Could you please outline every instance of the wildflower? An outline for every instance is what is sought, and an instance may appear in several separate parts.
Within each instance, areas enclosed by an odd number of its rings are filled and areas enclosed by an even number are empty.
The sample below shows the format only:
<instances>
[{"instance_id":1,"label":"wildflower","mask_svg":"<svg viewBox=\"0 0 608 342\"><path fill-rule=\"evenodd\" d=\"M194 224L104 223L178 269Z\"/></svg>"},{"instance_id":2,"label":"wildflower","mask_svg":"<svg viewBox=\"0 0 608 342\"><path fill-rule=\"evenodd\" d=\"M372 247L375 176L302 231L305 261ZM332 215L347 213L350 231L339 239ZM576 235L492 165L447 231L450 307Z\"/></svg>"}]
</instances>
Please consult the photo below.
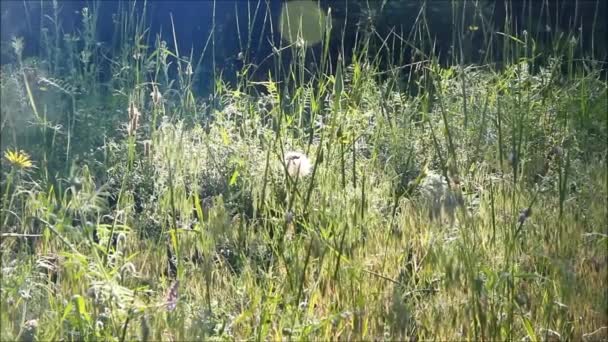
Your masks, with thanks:
<instances>
[{"instance_id":1,"label":"wildflower","mask_svg":"<svg viewBox=\"0 0 608 342\"><path fill-rule=\"evenodd\" d=\"M12 166L16 167L20 169L27 169L33 167L33 164L28 154L21 150L20 151L14 150L12 151L6 150L4 156Z\"/></svg>"},{"instance_id":2,"label":"wildflower","mask_svg":"<svg viewBox=\"0 0 608 342\"><path fill-rule=\"evenodd\" d=\"M154 105L158 105L162 103L163 99L162 93L159 91L157 86L153 86L153 90L150 94L150 96Z\"/></svg>"},{"instance_id":3,"label":"wildflower","mask_svg":"<svg viewBox=\"0 0 608 342\"><path fill-rule=\"evenodd\" d=\"M285 164L287 168L288 174L292 177L304 177L310 174L311 168L311 164L306 155L302 153L296 152L287 152L285 155Z\"/></svg>"}]
</instances>

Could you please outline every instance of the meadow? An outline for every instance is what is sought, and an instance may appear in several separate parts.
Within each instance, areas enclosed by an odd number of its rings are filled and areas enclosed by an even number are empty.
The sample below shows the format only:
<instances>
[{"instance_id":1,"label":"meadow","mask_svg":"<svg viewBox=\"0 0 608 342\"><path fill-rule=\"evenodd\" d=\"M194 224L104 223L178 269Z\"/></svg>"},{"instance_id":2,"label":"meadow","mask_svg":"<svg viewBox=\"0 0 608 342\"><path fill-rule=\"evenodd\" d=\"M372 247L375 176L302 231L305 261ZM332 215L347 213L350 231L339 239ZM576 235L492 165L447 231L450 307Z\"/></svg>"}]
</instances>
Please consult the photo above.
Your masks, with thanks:
<instances>
[{"instance_id":1,"label":"meadow","mask_svg":"<svg viewBox=\"0 0 608 342\"><path fill-rule=\"evenodd\" d=\"M95 5L81 11L78 31L66 32L60 26L60 2L49 2L40 58L22 56L25 40L15 36L9 46L16 62L1 66L1 244L0 341L101 340L116 341L271 340L608 340L608 145L608 96L605 58L592 50L582 50L583 43L600 37L583 37L576 28L565 32L547 26L553 39L541 42L534 31L517 29L508 19L499 31L481 11L453 16L454 48L450 57L437 55L425 10L421 10L411 29L379 34L372 22L361 23L352 52L339 47L343 36L327 8L314 15L318 30L305 30L285 18L269 32L294 36L276 40L265 73L248 56L259 42L250 36L238 36L243 48L237 58L242 64L232 77L215 68L215 49L222 37L214 32L208 37L201 57L179 44L180 36L152 36L143 13L131 2L122 3L114 21L115 38L109 47L96 42L97 14ZM250 4L249 26L272 17L264 2ZM209 96L196 93L200 77L211 77ZM484 41L474 64L469 57L472 41ZM213 60L213 74L200 76L202 61ZM471 10L462 2L454 2L454 14Z\"/></svg>"}]
</instances>

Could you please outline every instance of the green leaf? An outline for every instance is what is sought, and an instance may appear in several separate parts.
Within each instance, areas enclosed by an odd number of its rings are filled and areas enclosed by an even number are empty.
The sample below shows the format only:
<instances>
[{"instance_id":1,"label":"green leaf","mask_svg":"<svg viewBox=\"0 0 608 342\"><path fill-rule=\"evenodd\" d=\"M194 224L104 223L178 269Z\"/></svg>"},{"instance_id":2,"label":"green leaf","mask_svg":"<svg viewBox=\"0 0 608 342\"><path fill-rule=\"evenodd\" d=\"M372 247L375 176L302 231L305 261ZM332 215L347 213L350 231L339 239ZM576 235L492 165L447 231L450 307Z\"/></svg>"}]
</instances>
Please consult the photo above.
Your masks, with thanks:
<instances>
[{"instance_id":1,"label":"green leaf","mask_svg":"<svg viewBox=\"0 0 608 342\"><path fill-rule=\"evenodd\" d=\"M64 311L62 318L62 320L66 320L66 319L72 310L73 309L73 305L72 302L68 302L68 303L65 308Z\"/></svg>"},{"instance_id":2,"label":"green leaf","mask_svg":"<svg viewBox=\"0 0 608 342\"><path fill-rule=\"evenodd\" d=\"M238 170L235 170L232 175L230 180L229 185L232 186L236 184L239 174Z\"/></svg>"},{"instance_id":3,"label":"green leaf","mask_svg":"<svg viewBox=\"0 0 608 342\"><path fill-rule=\"evenodd\" d=\"M502 32L495 32L498 34L506 37L509 38L514 41L523 45L525 45L525 43L521 40L512 35L506 34Z\"/></svg>"},{"instance_id":4,"label":"green leaf","mask_svg":"<svg viewBox=\"0 0 608 342\"><path fill-rule=\"evenodd\" d=\"M200 221L198 222L202 222L204 218L203 217L203 212L201 204L200 198L197 192L194 192L194 202L198 220Z\"/></svg>"},{"instance_id":5,"label":"green leaf","mask_svg":"<svg viewBox=\"0 0 608 342\"><path fill-rule=\"evenodd\" d=\"M344 83L341 64L338 64L336 74L334 88L334 92L337 97L339 97L340 96L342 92L344 87Z\"/></svg>"},{"instance_id":6,"label":"green leaf","mask_svg":"<svg viewBox=\"0 0 608 342\"><path fill-rule=\"evenodd\" d=\"M82 296L78 295L74 295L74 299L76 303L78 312L80 316L80 317L84 317L87 322L90 322L91 319L86 309L85 302Z\"/></svg>"},{"instance_id":7,"label":"green leaf","mask_svg":"<svg viewBox=\"0 0 608 342\"><path fill-rule=\"evenodd\" d=\"M228 134L226 130L221 128L220 133L222 140L223 144L227 146L228 145L230 144L230 139Z\"/></svg>"},{"instance_id":8,"label":"green leaf","mask_svg":"<svg viewBox=\"0 0 608 342\"><path fill-rule=\"evenodd\" d=\"M530 321L527 317L523 316L521 316L521 319L527 333L531 340L532 341L538 341L538 338L537 338L533 327Z\"/></svg>"}]
</instances>

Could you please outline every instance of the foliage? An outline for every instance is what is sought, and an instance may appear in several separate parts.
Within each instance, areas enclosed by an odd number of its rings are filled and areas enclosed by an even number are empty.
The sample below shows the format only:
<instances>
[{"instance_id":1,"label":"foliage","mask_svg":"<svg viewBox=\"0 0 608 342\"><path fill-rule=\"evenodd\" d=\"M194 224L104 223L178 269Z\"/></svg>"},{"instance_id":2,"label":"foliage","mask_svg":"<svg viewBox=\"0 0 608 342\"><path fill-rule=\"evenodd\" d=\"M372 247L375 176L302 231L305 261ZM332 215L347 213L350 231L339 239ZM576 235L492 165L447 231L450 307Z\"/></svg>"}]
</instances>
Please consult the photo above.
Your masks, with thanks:
<instances>
[{"instance_id":1,"label":"foliage","mask_svg":"<svg viewBox=\"0 0 608 342\"><path fill-rule=\"evenodd\" d=\"M576 59L573 46L556 39L552 54L540 61L530 33L484 31L485 51L503 50L498 64L489 53L481 64L470 64L464 56L453 57L447 65L437 55L429 34L426 10L416 17L411 35L377 30L373 15L368 26L359 26L350 60L329 55L334 46L330 10L317 55L306 46L273 39L272 70L263 81L246 55L235 83L227 83L219 71L213 81L213 93L205 100L195 95L200 60L177 49L177 35L171 48L161 36L150 37L143 14L136 17L136 6L123 5L116 21L116 39L110 52L96 44L97 6L83 11L79 30L60 37L59 4L53 1L52 26L46 30L42 60L22 59L23 40L13 40L16 63L2 67L2 202L0 322L1 340L134 340L271 339L336 340L406 339L473 340L540 339L589 340L604 339L608 302L606 294L607 206L607 87L600 63L592 58ZM388 46L398 40L411 48L413 58L408 62ZM293 172L293 159L308 160L307 172ZM466 42L454 36L454 47L466 48ZM112 79L104 83L102 70L110 70ZM449 9L456 13L463 9L453 4ZM462 31L463 23L451 23Z\"/></svg>"}]
</instances>

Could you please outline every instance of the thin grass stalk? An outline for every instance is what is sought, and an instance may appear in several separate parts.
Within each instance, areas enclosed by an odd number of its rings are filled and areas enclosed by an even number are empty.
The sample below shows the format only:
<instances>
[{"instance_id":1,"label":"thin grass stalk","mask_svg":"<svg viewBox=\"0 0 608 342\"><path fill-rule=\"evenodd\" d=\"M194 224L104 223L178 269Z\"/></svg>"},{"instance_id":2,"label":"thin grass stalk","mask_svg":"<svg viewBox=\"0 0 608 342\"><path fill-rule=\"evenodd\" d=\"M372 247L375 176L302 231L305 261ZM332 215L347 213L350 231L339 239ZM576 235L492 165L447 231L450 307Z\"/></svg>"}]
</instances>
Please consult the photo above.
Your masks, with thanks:
<instances>
[{"instance_id":1,"label":"thin grass stalk","mask_svg":"<svg viewBox=\"0 0 608 342\"><path fill-rule=\"evenodd\" d=\"M341 183L342 189L346 188L345 161L344 154L345 156L344 145L344 144L341 140L340 145L340 161L341 179Z\"/></svg>"},{"instance_id":2,"label":"thin grass stalk","mask_svg":"<svg viewBox=\"0 0 608 342\"><path fill-rule=\"evenodd\" d=\"M212 39L211 43L212 47L212 57L213 79L217 79L218 75L216 73L216 52L215 48L216 36L216 0L213 0L212 17ZM214 86L213 91L214 97L217 92L217 90L214 83Z\"/></svg>"},{"instance_id":3,"label":"thin grass stalk","mask_svg":"<svg viewBox=\"0 0 608 342\"><path fill-rule=\"evenodd\" d=\"M444 133L448 147L448 161L446 165L442 163L442 167L445 178L449 180L450 178L448 174L448 168L455 173L455 169L458 164L455 147L452 138L451 130L450 129L447 114L445 107L442 93L443 91L440 83L437 79L435 72L431 71L433 82L435 84L436 94L439 102L439 106L442 117L444 128ZM437 66L436 62L433 65L435 69Z\"/></svg>"},{"instance_id":4,"label":"thin grass stalk","mask_svg":"<svg viewBox=\"0 0 608 342\"><path fill-rule=\"evenodd\" d=\"M301 274L299 279L298 292L296 298L295 304L299 306L300 301L302 297L305 284L306 280L306 275L308 266L310 261L312 249L314 240L312 233L309 238L310 240L305 259ZM293 331L298 315L294 314L291 321L291 326L290 331Z\"/></svg>"},{"instance_id":5,"label":"thin grass stalk","mask_svg":"<svg viewBox=\"0 0 608 342\"><path fill-rule=\"evenodd\" d=\"M490 189L490 198L491 218L492 234L491 241L492 247L494 247L496 239L496 219L495 200L494 189L494 185L492 182L489 187Z\"/></svg>"},{"instance_id":6,"label":"thin grass stalk","mask_svg":"<svg viewBox=\"0 0 608 342\"><path fill-rule=\"evenodd\" d=\"M9 203L8 199L10 191L13 185L13 180L15 176L16 172L15 167L12 167L11 170L6 179L5 190L2 201L2 206L3 206L2 210L4 218L3 222L2 227L7 227L8 223L9 215L5 214L11 211L11 207L13 202L14 192Z\"/></svg>"},{"instance_id":7,"label":"thin grass stalk","mask_svg":"<svg viewBox=\"0 0 608 342\"><path fill-rule=\"evenodd\" d=\"M566 152L564 156L558 156L558 175L559 197L559 217L562 218L564 211L564 205L566 198L568 186L568 180L570 165L570 159L569 152ZM562 225L560 225L560 241L562 234ZM563 159L566 159L564 164Z\"/></svg>"},{"instance_id":8,"label":"thin grass stalk","mask_svg":"<svg viewBox=\"0 0 608 342\"><path fill-rule=\"evenodd\" d=\"M333 273L332 280L337 281L339 281L338 276L339 276L340 264L342 257L344 249L345 240L349 225L345 224L342 230L342 234L340 236L340 241L338 247L336 258L336 262Z\"/></svg>"}]
</instances>

